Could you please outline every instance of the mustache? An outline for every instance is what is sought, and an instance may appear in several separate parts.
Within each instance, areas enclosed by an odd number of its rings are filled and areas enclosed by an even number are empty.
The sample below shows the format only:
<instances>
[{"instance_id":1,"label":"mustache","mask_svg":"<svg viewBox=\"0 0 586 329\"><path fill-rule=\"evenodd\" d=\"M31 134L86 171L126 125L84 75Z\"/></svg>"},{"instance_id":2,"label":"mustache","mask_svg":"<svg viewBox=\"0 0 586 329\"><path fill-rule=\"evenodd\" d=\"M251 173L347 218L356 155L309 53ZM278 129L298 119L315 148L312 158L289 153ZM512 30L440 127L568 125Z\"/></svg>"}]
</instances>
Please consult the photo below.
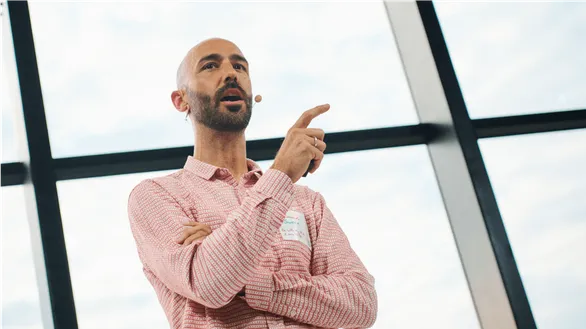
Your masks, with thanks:
<instances>
[{"instance_id":1,"label":"mustache","mask_svg":"<svg viewBox=\"0 0 586 329\"><path fill-rule=\"evenodd\" d=\"M234 80L229 80L225 85L218 89L215 95L215 100L217 105L222 97L222 96L226 90L231 89L237 89L242 93L243 97L244 100L248 102L251 98L238 83L238 82Z\"/></svg>"}]
</instances>

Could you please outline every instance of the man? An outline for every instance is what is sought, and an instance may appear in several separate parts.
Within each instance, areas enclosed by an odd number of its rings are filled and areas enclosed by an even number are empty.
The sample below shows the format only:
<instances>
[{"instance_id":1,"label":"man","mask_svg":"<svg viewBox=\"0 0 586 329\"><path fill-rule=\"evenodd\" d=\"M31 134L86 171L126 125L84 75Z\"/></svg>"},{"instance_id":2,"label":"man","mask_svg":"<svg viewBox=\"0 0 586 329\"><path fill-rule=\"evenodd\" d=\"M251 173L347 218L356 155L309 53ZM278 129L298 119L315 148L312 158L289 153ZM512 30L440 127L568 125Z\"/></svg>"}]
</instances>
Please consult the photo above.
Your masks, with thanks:
<instances>
[{"instance_id":1,"label":"man","mask_svg":"<svg viewBox=\"0 0 586 329\"><path fill-rule=\"evenodd\" d=\"M245 129L250 121L252 106L252 91L248 63L237 46L224 39L209 39L192 48L180 65L177 76L177 90L170 95L176 109L187 114L193 122L195 138L194 155L187 158L184 168L172 174L142 181L130 193L128 204L129 219L145 275L154 288L172 328L362 328L372 326L376 318L377 302L373 279L356 255L321 194L296 183L304 174L313 159L312 174L319 168L326 147L323 130L307 128L312 119L328 110L330 105L319 106L305 112L287 133L271 167L264 174L255 162L246 158Z\"/></svg>"}]
</instances>

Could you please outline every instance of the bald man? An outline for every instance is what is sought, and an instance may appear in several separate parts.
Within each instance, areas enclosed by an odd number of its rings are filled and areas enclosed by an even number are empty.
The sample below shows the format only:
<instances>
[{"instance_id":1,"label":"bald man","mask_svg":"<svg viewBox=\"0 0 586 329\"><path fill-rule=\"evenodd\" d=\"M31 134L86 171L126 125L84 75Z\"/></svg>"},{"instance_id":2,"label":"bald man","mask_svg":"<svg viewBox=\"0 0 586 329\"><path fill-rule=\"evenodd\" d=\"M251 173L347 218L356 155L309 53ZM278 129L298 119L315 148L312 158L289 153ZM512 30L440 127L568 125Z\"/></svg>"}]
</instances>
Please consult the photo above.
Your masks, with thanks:
<instances>
[{"instance_id":1,"label":"bald man","mask_svg":"<svg viewBox=\"0 0 586 329\"><path fill-rule=\"evenodd\" d=\"M171 99L176 109L191 118L195 138L194 155L188 156L183 168L171 174L141 181L130 193L128 204L129 220L145 276L152 285L172 328L367 328L374 324L377 312L377 300L373 278L355 253L321 194L296 183L305 173L313 159L312 175L319 169L325 148L323 129L307 128L313 119L329 110L329 104L321 105L304 112L288 131L271 167L263 172L255 162L246 157L245 131L252 114L252 89L247 60L236 45L224 39L209 39L192 48L181 63L177 73L177 90L172 92Z\"/></svg>"}]
</instances>

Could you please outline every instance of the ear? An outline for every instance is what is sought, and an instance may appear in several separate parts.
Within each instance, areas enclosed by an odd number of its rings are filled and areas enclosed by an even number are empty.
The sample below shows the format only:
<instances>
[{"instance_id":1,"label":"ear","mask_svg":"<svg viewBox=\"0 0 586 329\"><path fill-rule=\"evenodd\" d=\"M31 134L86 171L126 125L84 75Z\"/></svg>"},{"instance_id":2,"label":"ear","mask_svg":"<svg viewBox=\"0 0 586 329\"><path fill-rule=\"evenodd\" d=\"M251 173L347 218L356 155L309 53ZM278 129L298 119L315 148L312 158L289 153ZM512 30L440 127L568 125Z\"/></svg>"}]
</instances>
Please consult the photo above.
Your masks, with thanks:
<instances>
[{"instance_id":1,"label":"ear","mask_svg":"<svg viewBox=\"0 0 586 329\"><path fill-rule=\"evenodd\" d=\"M177 90L172 92L171 97L172 102L176 109L180 112L184 112L188 110L188 104L184 99L184 92L181 90Z\"/></svg>"}]
</instances>

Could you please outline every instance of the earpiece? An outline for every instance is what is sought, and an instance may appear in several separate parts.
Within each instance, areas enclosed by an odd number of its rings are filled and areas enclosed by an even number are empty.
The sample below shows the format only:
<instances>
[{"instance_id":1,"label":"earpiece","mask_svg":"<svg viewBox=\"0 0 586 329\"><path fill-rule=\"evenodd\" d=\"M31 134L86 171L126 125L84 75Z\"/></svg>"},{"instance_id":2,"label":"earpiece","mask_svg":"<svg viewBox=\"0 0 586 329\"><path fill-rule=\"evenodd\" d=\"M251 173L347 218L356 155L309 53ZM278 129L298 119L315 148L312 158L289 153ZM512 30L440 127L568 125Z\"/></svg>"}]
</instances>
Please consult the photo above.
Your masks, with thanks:
<instances>
[{"instance_id":1,"label":"earpiece","mask_svg":"<svg viewBox=\"0 0 586 329\"><path fill-rule=\"evenodd\" d=\"M262 96L260 95L256 95L254 99L254 100L256 103L260 103L262 100Z\"/></svg>"}]
</instances>

